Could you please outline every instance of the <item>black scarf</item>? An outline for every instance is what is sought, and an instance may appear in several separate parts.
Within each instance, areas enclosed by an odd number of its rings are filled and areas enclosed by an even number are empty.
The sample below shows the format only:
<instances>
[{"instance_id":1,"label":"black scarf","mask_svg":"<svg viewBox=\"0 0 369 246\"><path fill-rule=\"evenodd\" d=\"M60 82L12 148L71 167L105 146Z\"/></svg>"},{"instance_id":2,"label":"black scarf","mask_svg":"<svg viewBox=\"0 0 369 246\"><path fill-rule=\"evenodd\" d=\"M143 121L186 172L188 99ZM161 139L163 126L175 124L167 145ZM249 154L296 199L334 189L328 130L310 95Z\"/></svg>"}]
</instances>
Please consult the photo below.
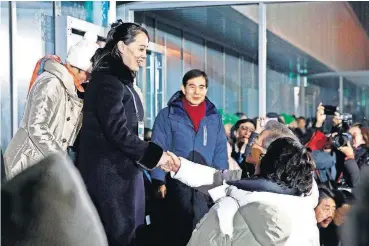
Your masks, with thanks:
<instances>
[{"instance_id":1,"label":"black scarf","mask_svg":"<svg viewBox=\"0 0 369 246\"><path fill-rule=\"evenodd\" d=\"M243 179L236 181L231 181L227 182L227 184L232 185L240 189L253 192L269 192L273 193L298 196L298 190L293 188L287 188L269 180L267 180L263 178L254 178L250 179Z\"/></svg>"}]
</instances>

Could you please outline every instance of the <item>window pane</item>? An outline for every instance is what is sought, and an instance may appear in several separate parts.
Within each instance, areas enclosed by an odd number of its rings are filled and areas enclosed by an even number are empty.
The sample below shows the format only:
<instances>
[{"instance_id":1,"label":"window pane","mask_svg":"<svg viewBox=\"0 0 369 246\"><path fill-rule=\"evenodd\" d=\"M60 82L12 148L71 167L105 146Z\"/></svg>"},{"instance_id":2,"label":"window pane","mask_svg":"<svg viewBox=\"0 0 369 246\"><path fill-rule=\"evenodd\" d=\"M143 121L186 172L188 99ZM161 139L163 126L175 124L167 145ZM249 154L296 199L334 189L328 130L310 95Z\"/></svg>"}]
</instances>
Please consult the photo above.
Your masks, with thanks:
<instances>
[{"instance_id":1,"label":"window pane","mask_svg":"<svg viewBox=\"0 0 369 246\"><path fill-rule=\"evenodd\" d=\"M294 114L294 93L293 84L290 83L287 75L280 73L268 68L267 71L267 75L266 79L267 83L267 112L279 112L279 113L283 112L289 114Z\"/></svg>"},{"instance_id":2,"label":"window pane","mask_svg":"<svg viewBox=\"0 0 369 246\"><path fill-rule=\"evenodd\" d=\"M158 22L158 43L163 45L166 44L166 76L167 74L166 81L166 94L167 96L166 101L168 101L172 95L180 89L182 77L182 72L181 49L181 32L180 30L165 24Z\"/></svg>"},{"instance_id":3,"label":"window pane","mask_svg":"<svg viewBox=\"0 0 369 246\"><path fill-rule=\"evenodd\" d=\"M145 16L145 20L146 30L148 31L150 39L153 42L155 42L155 38L154 27L155 23L154 25L154 19L151 18L147 16Z\"/></svg>"},{"instance_id":4,"label":"window pane","mask_svg":"<svg viewBox=\"0 0 369 246\"><path fill-rule=\"evenodd\" d=\"M108 21L109 1L61 1L62 13L63 16L70 16L86 21L102 26L107 27L108 25Z\"/></svg>"},{"instance_id":5,"label":"window pane","mask_svg":"<svg viewBox=\"0 0 369 246\"><path fill-rule=\"evenodd\" d=\"M144 26L148 32L150 39L151 42L155 42L155 38L154 27L155 23L154 19L145 15L145 12L137 12L137 10L134 14L134 22L140 24Z\"/></svg>"},{"instance_id":6,"label":"window pane","mask_svg":"<svg viewBox=\"0 0 369 246\"><path fill-rule=\"evenodd\" d=\"M9 39L9 2L0 2L1 9L0 16L0 35L2 39L0 50L1 55L0 64L0 86L1 96L1 115L0 122L1 130L0 128L1 144L1 148L4 152L11 138L11 114L10 79L10 63L9 54L10 50Z\"/></svg>"},{"instance_id":7,"label":"window pane","mask_svg":"<svg viewBox=\"0 0 369 246\"><path fill-rule=\"evenodd\" d=\"M29 84L36 62L44 55L54 53L54 30L53 7L52 2L17 2L17 19L16 42L14 53L15 65L14 69L15 81L18 92L18 121L21 122L26 101Z\"/></svg>"},{"instance_id":8,"label":"window pane","mask_svg":"<svg viewBox=\"0 0 369 246\"><path fill-rule=\"evenodd\" d=\"M367 2L346 2L323 1L319 2L301 2L273 3L267 4L267 53L268 62L273 65L267 72L267 88L272 89L267 92L269 110L276 108L284 112L289 111L294 113L298 116L314 117L317 106L321 103L328 105L339 106L340 100L339 86L340 82L339 76L344 75L343 80L344 94L341 112L353 114L353 121L361 120L365 113L365 106L360 96L363 88L368 86L368 76L361 71L368 69L369 46L368 31L369 23L367 19L369 9ZM291 98L291 86L295 87L294 99L295 103L293 112L287 102L287 98ZM285 75L292 78L294 82L285 88L286 82ZM277 104L275 94L279 95L280 99Z\"/></svg>"},{"instance_id":9,"label":"window pane","mask_svg":"<svg viewBox=\"0 0 369 246\"><path fill-rule=\"evenodd\" d=\"M167 106L166 102L163 102L163 77L163 55L159 53L155 53L155 86L157 98L156 100L157 106L155 114L155 118L161 109L162 109Z\"/></svg>"},{"instance_id":10,"label":"window pane","mask_svg":"<svg viewBox=\"0 0 369 246\"><path fill-rule=\"evenodd\" d=\"M225 88L226 92L225 99L225 110L223 110L227 113L235 113L239 111L240 91L240 86L239 63L238 54L234 52L228 51L226 51L225 64Z\"/></svg>"},{"instance_id":11,"label":"window pane","mask_svg":"<svg viewBox=\"0 0 369 246\"><path fill-rule=\"evenodd\" d=\"M241 68L241 79L242 83L241 87L242 95L242 99L241 104L242 112L246 113L247 116L251 118L258 116L258 66L254 63L248 61L243 58Z\"/></svg>"},{"instance_id":12,"label":"window pane","mask_svg":"<svg viewBox=\"0 0 369 246\"><path fill-rule=\"evenodd\" d=\"M205 52L203 39L184 32L184 48L183 52L184 68L184 73L185 73L192 69L197 69L204 70L204 52Z\"/></svg>"},{"instance_id":13,"label":"window pane","mask_svg":"<svg viewBox=\"0 0 369 246\"><path fill-rule=\"evenodd\" d=\"M207 45L207 69L206 71L208 75L209 79L209 87L207 95L209 98L215 105L219 109L224 109L223 98L224 87L223 89L224 82L223 79L224 78L223 59L222 47L218 45L208 42Z\"/></svg>"},{"instance_id":14,"label":"window pane","mask_svg":"<svg viewBox=\"0 0 369 246\"><path fill-rule=\"evenodd\" d=\"M150 128L153 124L155 117L154 112L155 114L154 107L154 103L155 97L153 96L154 94L154 53L152 52L147 56L146 61L146 73L145 90L144 88L145 94L145 99L144 97L145 103L145 125Z\"/></svg>"}]
</instances>

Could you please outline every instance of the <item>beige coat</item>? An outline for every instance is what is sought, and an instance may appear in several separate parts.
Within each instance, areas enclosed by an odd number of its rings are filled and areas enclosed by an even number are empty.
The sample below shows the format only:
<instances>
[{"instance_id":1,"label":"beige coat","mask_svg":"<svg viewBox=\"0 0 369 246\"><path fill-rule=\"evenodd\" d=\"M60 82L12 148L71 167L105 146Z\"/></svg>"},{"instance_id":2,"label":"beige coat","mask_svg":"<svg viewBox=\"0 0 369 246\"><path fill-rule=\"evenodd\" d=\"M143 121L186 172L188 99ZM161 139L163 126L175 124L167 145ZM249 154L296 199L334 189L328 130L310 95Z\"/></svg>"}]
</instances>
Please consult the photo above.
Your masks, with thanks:
<instances>
[{"instance_id":1,"label":"beige coat","mask_svg":"<svg viewBox=\"0 0 369 246\"><path fill-rule=\"evenodd\" d=\"M20 127L5 151L4 158L5 169L8 180L41 159L55 152L59 152L66 153L67 147L73 145L81 126L83 101L78 97L74 81L72 76L64 66L54 61L50 60L45 63L45 71L36 80L29 93Z\"/></svg>"},{"instance_id":2,"label":"beige coat","mask_svg":"<svg viewBox=\"0 0 369 246\"><path fill-rule=\"evenodd\" d=\"M283 246L319 246L319 232L317 226L314 209L318 202L318 188L314 181L311 195L303 197L266 192L252 192L236 188L237 187L224 183L228 181L240 180L242 172L241 170L226 170L220 171L210 167L193 163L185 159L181 158L181 166L177 173L171 173L172 178L176 179L187 185L210 195L215 204L197 225L187 246Z\"/></svg>"}]
</instances>

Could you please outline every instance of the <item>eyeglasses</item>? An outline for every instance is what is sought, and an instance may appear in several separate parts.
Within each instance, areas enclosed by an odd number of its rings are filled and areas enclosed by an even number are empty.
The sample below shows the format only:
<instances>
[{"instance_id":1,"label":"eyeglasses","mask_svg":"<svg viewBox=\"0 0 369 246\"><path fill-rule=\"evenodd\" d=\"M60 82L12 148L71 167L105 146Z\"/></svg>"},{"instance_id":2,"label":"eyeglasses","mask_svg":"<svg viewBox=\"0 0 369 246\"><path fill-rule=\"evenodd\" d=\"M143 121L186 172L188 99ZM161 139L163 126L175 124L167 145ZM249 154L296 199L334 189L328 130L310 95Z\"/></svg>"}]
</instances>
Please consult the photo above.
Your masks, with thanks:
<instances>
[{"instance_id":1,"label":"eyeglasses","mask_svg":"<svg viewBox=\"0 0 369 246\"><path fill-rule=\"evenodd\" d=\"M240 129L246 131L251 132L251 133L255 131L255 129L246 127L247 126L241 126Z\"/></svg>"}]
</instances>

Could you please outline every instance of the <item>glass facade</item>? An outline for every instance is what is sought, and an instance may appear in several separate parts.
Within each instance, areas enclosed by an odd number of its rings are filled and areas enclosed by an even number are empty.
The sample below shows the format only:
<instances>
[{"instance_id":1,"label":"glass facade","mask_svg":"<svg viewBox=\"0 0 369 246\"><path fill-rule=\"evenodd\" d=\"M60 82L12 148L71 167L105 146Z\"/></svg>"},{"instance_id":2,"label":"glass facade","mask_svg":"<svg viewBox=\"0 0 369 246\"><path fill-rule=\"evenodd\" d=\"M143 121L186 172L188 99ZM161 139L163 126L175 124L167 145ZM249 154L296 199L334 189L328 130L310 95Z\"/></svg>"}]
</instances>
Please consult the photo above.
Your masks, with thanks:
<instances>
[{"instance_id":1,"label":"glass facade","mask_svg":"<svg viewBox=\"0 0 369 246\"><path fill-rule=\"evenodd\" d=\"M154 34L154 38L150 37L152 41L165 47L165 56L166 60L165 75L165 81L166 93L164 106L173 94L178 91L181 85L183 75L188 71L192 69L199 69L204 70L207 74L209 79L208 98L215 104L218 109L222 109L228 113L234 113L242 111L253 117L257 116L258 112L258 104L253 100L258 100L258 72L256 63L257 59L257 29L257 25L253 25L253 33L252 37L248 37L253 43L253 49L250 53L241 52L236 48L226 43L222 44L219 40L215 40L202 36L200 30L193 29L193 31L180 27L178 21L175 21L163 18L166 14L161 14L146 12L135 12L135 21L145 26L148 30L150 35ZM228 28L224 28L224 34L228 36L230 32L242 38L242 26L237 26L237 31L233 31ZM216 24L212 23L208 23L213 29L218 25L226 26L228 24L226 20L219 19ZM203 8L195 13L207 13L207 8ZM224 36L221 41L233 42ZM150 108L146 108L146 114L150 114ZM256 6L247 6L254 10ZM119 19L119 8L117 14ZM142 84L139 80L138 84Z\"/></svg>"},{"instance_id":2,"label":"glass facade","mask_svg":"<svg viewBox=\"0 0 369 246\"><path fill-rule=\"evenodd\" d=\"M156 36L155 39L156 43L165 47L166 61L166 97L168 101L174 93L180 90L182 71L182 58L181 41L182 43L181 35L181 31L171 26L161 22L157 22Z\"/></svg>"},{"instance_id":3,"label":"glass facade","mask_svg":"<svg viewBox=\"0 0 369 246\"><path fill-rule=\"evenodd\" d=\"M172 9L160 11L147 11L135 12L135 20L148 28L150 35L154 36L153 41L165 47L166 53L166 68L165 72L166 80L166 94L164 98L169 99L174 92L178 90L183 74L192 69L196 68L205 70L209 78L208 98L220 109L224 109L226 113L244 112L248 117L255 117L259 115L258 42L258 5L240 5L236 6L228 6ZM326 3L275 3L266 5L267 23L267 57L266 80L266 112L273 112L307 116L314 116L317 105L321 102L325 104L339 105L338 78L310 79L308 75L331 71L327 65L335 64L344 65L337 62L339 56L334 48L330 50L333 58L323 51L330 44L325 40L330 38L334 42L340 42L334 39L340 37L333 29L338 27L336 10L340 10L340 6L334 5L335 10L329 10L329 14L333 19L320 17L319 31L325 38L312 39L307 32L301 32L301 28L313 30L312 26L305 22L310 18L306 15L307 9L319 11L330 6ZM359 100L364 90L348 78L344 78L344 112L365 112L367 100ZM302 14L295 22L285 14L295 12ZM325 60L319 61L311 55L320 52ZM309 50L298 48L300 43L304 44ZM358 103L348 100L353 94ZM325 29L326 33L322 34Z\"/></svg>"},{"instance_id":4,"label":"glass facade","mask_svg":"<svg viewBox=\"0 0 369 246\"><path fill-rule=\"evenodd\" d=\"M204 40L196 36L186 32L183 32L183 43L184 41L183 48L183 53L184 73L192 69L198 69L205 70L205 58L204 60L205 55Z\"/></svg>"},{"instance_id":5,"label":"glass facade","mask_svg":"<svg viewBox=\"0 0 369 246\"><path fill-rule=\"evenodd\" d=\"M225 96L224 101L224 111L226 112L235 113L241 110L241 88L240 63L239 54L233 51L229 50L225 50L225 75L224 88L223 88Z\"/></svg>"},{"instance_id":6,"label":"glass facade","mask_svg":"<svg viewBox=\"0 0 369 246\"><path fill-rule=\"evenodd\" d=\"M11 117L11 99L10 76L10 58L9 53L10 47L9 26L9 2L0 2L1 9L0 14L0 35L2 39L0 47L1 58L0 59L1 64L0 65L0 93L1 91L0 97L1 109L0 126L1 148L4 152L11 138L11 126L12 122Z\"/></svg>"},{"instance_id":7,"label":"glass facade","mask_svg":"<svg viewBox=\"0 0 369 246\"><path fill-rule=\"evenodd\" d=\"M369 37L361 25L354 16L349 3L343 2L338 3L324 2L291 2L287 3L272 3L266 5L268 40L268 60L275 66L274 70L280 71L284 75L278 75L267 69L267 82L272 90L267 90L267 104L268 110L272 110L306 116L314 116L317 104L340 106L339 90L340 82L339 74L334 76L334 72L354 71L368 70L369 66L368 57L369 53L366 48L369 44ZM368 85L369 77L353 76L343 76L343 107L339 111L353 114L355 120L360 120L364 116L368 95L364 96L365 100L359 100ZM310 75L329 73L319 78L310 77ZM298 103L297 108L291 107L294 100ZM246 13L251 19L254 13ZM301 83L303 83L303 94L301 90ZM298 92L294 94L296 88Z\"/></svg>"},{"instance_id":8,"label":"glass facade","mask_svg":"<svg viewBox=\"0 0 369 246\"><path fill-rule=\"evenodd\" d=\"M16 31L14 57L15 62L14 71L14 82L17 87L18 111L18 123L20 123L22 118L27 97L30 79L32 75L35 66L38 60L45 55L54 53L54 44L55 40L54 33L53 2L16 2Z\"/></svg>"},{"instance_id":9,"label":"glass facade","mask_svg":"<svg viewBox=\"0 0 369 246\"><path fill-rule=\"evenodd\" d=\"M208 76L209 82L207 97L213 102L218 109L224 109L224 102L225 98L224 87L225 80L224 69L225 71L224 60L225 58L223 52L223 47L219 45L209 42L207 42L207 47L206 62L207 60L206 70L205 70Z\"/></svg>"},{"instance_id":10,"label":"glass facade","mask_svg":"<svg viewBox=\"0 0 369 246\"><path fill-rule=\"evenodd\" d=\"M134 20L147 28L152 42L163 48L149 53L145 68L140 71L137 82L144 94L144 102L146 113L146 125L151 127L158 111L165 106L173 94L180 89L183 75L188 71L195 68L205 70L209 78L208 97L219 109L223 109L226 113L245 112L250 119L259 115L259 29L259 9L257 4L249 5L176 8L169 9L135 11ZM348 3L340 2L291 2L287 3L266 3L267 50L266 85L266 112L288 113L297 115L313 116L318 103L339 105L339 77L333 76L316 78L311 75L347 71L369 71L369 37L356 18L352 18ZM54 31L55 26L53 9L63 16L67 15L108 28L109 1L67 1L57 2L45 1L43 2L16 2L16 13L14 26L15 42L13 50L14 67L10 68L10 54L9 31L12 27L9 14L9 2L1 2L1 21L0 29L2 40L1 51L1 145L6 147L11 137L12 114L11 109L11 80L12 74L17 101L15 107L19 124L22 117L27 95L29 81L36 63L44 55L54 53L55 40ZM359 78L351 76L343 76L342 111L352 113L358 117L369 117L369 99L368 76ZM118 5L116 15L117 19L127 16L123 9Z\"/></svg>"},{"instance_id":11,"label":"glass facade","mask_svg":"<svg viewBox=\"0 0 369 246\"><path fill-rule=\"evenodd\" d=\"M144 93L143 101L145 109L145 127L152 128L155 120L155 117L164 106L164 100L163 96L164 94L163 85L164 87L163 78L163 65L164 55L160 53L154 52L149 52L147 56L146 61L145 68L141 69L139 73L137 80L137 84Z\"/></svg>"},{"instance_id":12,"label":"glass facade","mask_svg":"<svg viewBox=\"0 0 369 246\"><path fill-rule=\"evenodd\" d=\"M258 66L254 63L249 61L242 57L241 62L241 100L241 111L245 113L249 117L254 117L258 116L258 102L259 98L258 87Z\"/></svg>"},{"instance_id":13,"label":"glass facade","mask_svg":"<svg viewBox=\"0 0 369 246\"><path fill-rule=\"evenodd\" d=\"M66 16L70 16L89 22L105 27L109 26L108 25L108 21L109 1L61 1L61 11L62 15Z\"/></svg>"}]
</instances>

